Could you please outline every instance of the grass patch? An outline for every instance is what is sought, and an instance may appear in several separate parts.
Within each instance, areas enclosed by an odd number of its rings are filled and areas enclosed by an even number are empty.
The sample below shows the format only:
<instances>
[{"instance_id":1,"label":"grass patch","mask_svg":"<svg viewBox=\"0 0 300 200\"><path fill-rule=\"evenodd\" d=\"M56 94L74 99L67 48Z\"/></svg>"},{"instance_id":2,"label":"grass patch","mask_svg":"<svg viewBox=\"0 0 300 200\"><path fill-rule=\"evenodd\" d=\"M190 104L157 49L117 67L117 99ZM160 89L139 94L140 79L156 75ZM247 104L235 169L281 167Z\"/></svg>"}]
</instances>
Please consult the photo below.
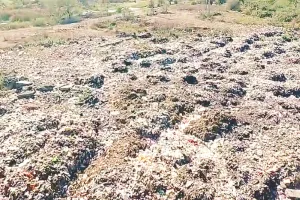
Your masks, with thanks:
<instances>
[{"instance_id":1,"label":"grass patch","mask_svg":"<svg viewBox=\"0 0 300 200\"><path fill-rule=\"evenodd\" d=\"M9 23L0 25L0 30L6 30L17 29L30 27L32 25L31 22L13 22Z\"/></svg>"},{"instance_id":2,"label":"grass patch","mask_svg":"<svg viewBox=\"0 0 300 200\"><path fill-rule=\"evenodd\" d=\"M108 21L104 21L98 22L92 25L92 29L99 30L107 29L108 30L113 30L117 32L122 32L130 34L144 32L147 30L147 27L140 23L133 23L129 21L117 20L106 20Z\"/></svg>"},{"instance_id":3,"label":"grass patch","mask_svg":"<svg viewBox=\"0 0 300 200\"><path fill-rule=\"evenodd\" d=\"M60 38L47 38L40 40L38 43L38 45L48 48L53 47L51 46L56 46L65 44L66 42L66 41Z\"/></svg>"},{"instance_id":4,"label":"grass patch","mask_svg":"<svg viewBox=\"0 0 300 200\"><path fill-rule=\"evenodd\" d=\"M44 18L36 18L33 22L33 26L39 27L43 27L47 25L46 19Z\"/></svg>"}]
</instances>

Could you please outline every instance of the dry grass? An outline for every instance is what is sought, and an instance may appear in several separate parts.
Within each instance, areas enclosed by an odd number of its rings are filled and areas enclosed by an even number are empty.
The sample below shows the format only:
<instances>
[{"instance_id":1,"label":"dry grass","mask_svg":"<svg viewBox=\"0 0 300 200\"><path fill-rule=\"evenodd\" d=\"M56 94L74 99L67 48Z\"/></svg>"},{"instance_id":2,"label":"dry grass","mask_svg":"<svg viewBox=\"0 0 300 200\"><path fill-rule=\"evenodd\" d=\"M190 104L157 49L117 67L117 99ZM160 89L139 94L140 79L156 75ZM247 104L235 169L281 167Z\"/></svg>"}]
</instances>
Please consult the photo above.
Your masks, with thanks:
<instances>
[{"instance_id":1,"label":"dry grass","mask_svg":"<svg viewBox=\"0 0 300 200\"><path fill-rule=\"evenodd\" d=\"M231 127L235 125L236 124L236 120L231 116L227 114L217 111L218 112L213 111L212 112L208 112L200 118L191 122L190 122L189 126L184 130L185 134L195 135L197 137L204 141L206 141L213 140L220 132L225 131L230 131Z\"/></svg>"},{"instance_id":2,"label":"dry grass","mask_svg":"<svg viewBox=\"0 0 300 200\"><path fill-rule=\"evenodd\" d=\"M52 18L47 10L37 9L3 9L3 11L1 11L0 18L0 22L2 21L5 23L0 25L0 30L5 30L18 29L33 26L44 26L48 24L51 25L55 24L55 20Z\"/></svg>"},{"instance_id":3,"label":"dry grass","mask_svg":"<svg viewBox=\"0 0 300 200\"><path fill-rule=\"evenodd\" d=\"M87 168L85 172L86 176L82 177L79 178L70 190L72 195L77 196L81 194L76 194L77 189L81 187L83 187L92 181L95 177L101 173L101 171L106 169L113 168L120 166L126 163L126 162L125 158L130 157L136 157L137 153L141 150L143 150L146 148L146 144L137 136L133 134L132 134L119 139L111 145L104 155L100 157L92 163L94 164L92 165L91 165Z\"/></svg>"}]
</instances>

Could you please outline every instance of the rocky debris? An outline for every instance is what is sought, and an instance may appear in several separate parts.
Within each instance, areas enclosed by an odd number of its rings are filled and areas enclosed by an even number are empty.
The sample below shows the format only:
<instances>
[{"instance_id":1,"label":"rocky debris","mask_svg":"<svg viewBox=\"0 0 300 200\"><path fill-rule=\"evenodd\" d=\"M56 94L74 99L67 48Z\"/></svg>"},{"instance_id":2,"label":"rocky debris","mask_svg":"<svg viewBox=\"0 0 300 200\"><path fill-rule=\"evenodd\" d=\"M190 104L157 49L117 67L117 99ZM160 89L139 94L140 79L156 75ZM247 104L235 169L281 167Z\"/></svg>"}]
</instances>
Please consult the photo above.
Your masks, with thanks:
<instances>
[{"instance_id":1,"label":"rocky debris","mask_svg":"<svg viewBox=\"0 0 300 200\"><path fill-rule=\"evenodd\" d=\"M33 91L24 91L26 92L22 92L17 95L17 98L20 99L25 99L34 98L35 97L35 93L37 92Z\"/></svg>"},{"instance_id":2,"label":"rocky debris","mask_svg":"<svg viewBox=\"0 0 300 200\"><path fill-rule=\"evenodd\" d=\"M273 57L276 55L271 51L266 51L263 53L263 57L268 59Z\"/></svg>"},{"instance_id":3,"label":"rocky debris","mask_svg":"<svg viewBox=\"0 0 300 200\"><path fill-rule=\"evenodd\" d=\"M300 198L300 190L298 190L286 189L285 193L288 198Z\"/></svg>"},{"instance_id":4,"label":"rocky debris","mask_svg":"<svg viewBox=\"0 0 300 200\"><path fill-rule=\"evenodd\" d=\"M101 88L104 84L104 78L105 78L104 76L100 74L95 74L97 75L94 75L90 77L85 79L83 78L76 78L75 81L75 85L86 85L92 88L96 88L97 89Z\"/></svg>"},{"instance_id":5,"label":"rocky debris","mask_svg":"<svg viewBox=\"0 0 300 200\"><path fill-rule=\"evenodd\" d=\"M300 88L288 88L290 89L282 87L278 87L274 89L273 93L275 96L288 97L292 96L292 95L296 97L297 98L299 98L300 96Z\"/></svg>"},{"instance_id":6,"label":"rocky debris","mask_svg":"<svg viewBox=\"0 0 300 200\"><path fill-rule=\"evenodd\" d=\"M188 76L183 77L183 81L189 84L196 85L194 84L198 84L198 81L196 77L191 75L186 75Z\"/></svg>"},{"instance_id":7,"label":"rocky debris","mask_svg":"<svg viewBox=\"0 0 300 200\"><path fill-rule=\"evenodd\" d=\"M244 70L240 70L236 71L233 73L241 75L245 75L249 74L249 72Z\"/></svg>"},{"instance_id":8,"label":"rocky debris","mask_svg":"<svg viewBox=\"0 0 300 200\"><path fill-rule=\"evenodd\" d=\"M147 38L151 38L152 36L152 34L148 32L144 33L141 33L136 36L139 38L146 39Z\"/></svg>"},{"instance_id":9,"label":"rocky debris","mask_svg":"<svg viewBox=\"0 0 300 200\"><path fill-rule=\"evenodd\" d=\"M196 104L199 104L205 107L207 107L211 105L211 101L207 99L197 99L196 102Z\"/></svg>"},{"instance_id":10,"label":"rocky debris","mask_svg":"<svg viewBox=\"0 0 300 200\"><path fill-rule=\"evenodd\" d=\"M231 51L230 50L226 50L224 54L224 57L229 58L232 56Z\"/></svg>"},{"instance_id":11,"label":"rocky debris","mask_svg":"<svg viewBox=\"0 0 300 200\"><path fill-rule=\"evenodd\" d=\"M0 116L3 116L7 111L8 110L4 107L0 107Z\"/></svg>"},{"instance_id":12,"label":"rocky debris","mask_svg":"<svg viewBox=\"0 0 300 200\"><path fill-rule=\"evenodd\" d=\"M128 72L128 68L126 66L120 65L122 66L117 66L113 67L113 68L112 72L115 73L127 73Z\"/></svg>"},{"instance_id":13,"label":"rocky debris","mask_svg":"<svg viewBox=\"0 0 300 200\"><path fill-rule=\"evenodd\" d=\"M155 43L156 44L161 44L169 42L169 39L167 38L154 38L150 40L152 41L151 42Z\"/></svg>"},{"instance_id":14,"label":"rocky debris","mask_svg":"<svg viewBox=\"0 0 300 200\"><path fill-rule=\"evenodd\" d=\"M217 40L210 41L212 42L210 43L215 44L219 47L224 47L226 45L226 41L225 41L221 39Z\"/></svg>"},{"instance_id":15,"label":"rocky debris","mask_svg":"<svg viewBox=\"0 0 300 200\"><path fill-rule=\"evenodd\" d=\"M104 84L104 76L102 75L94 75L92 76L88 79L86 80L86 84L90 86L88 87L97 88L101 88Z\"/></svg>"},{"instance_id":16,"label":"rocky debris","mask_svg":"<svg viewBox=\"0 0 300 200\"><path fill-rule=\"evenodd\" d=\"M232 131L233 127L237 125L237 122L235 118L219 112L215 112L209 113L209 112L197 119L198 120L191 121L184 131L185 135L186 134L194 135L204 141L207 141L215 139L218 135L221 135L230 131Z\"/></svg>"},{"instance_id":17,"label":"rocky debris","mask_svg":"<svg viewBox=\"0 0 300 200\"><path fill-rule=\"evenodd\" d=\"M169 82L170 80L170 78L161 74L157 74L159 75L147 75L146 78L148 79L149 83L154 84L156 84L160 82Z\"/></svg>"},{"instance_id":18,"label":"rocky debris","mask_svg":"<svg viewBox=\"0 0 300 200\"><path fill-rule=\"evenodd\" d=\"M127 66L128 66L132 65L132 61L128 59L126 59L122 62Z\"/></svg>"},{"instance_id":19,"label":"rocky debris","mask_svg":"<svg viewBox=\"0 0 300 200\"><path fill-rule=\"evenodd\" d=\"M282 34L282 32L276 31L267 31L261 34L267 37L273 37L278 34Z\"/></svg>"},{"instance_id":20,"label":"rocky debris","mask_svg":"<svg viewBox=\"0 0 300 200\"><path fill-rule=\"evenodd\" d=\"M187 57L181 57L177 59L177 62L182 63L187 63L188 59Z\"/></svg>"},{"instance_id":21,"label":"rocky debris","mask_svg":"<svg viewBox=\"0 0 300 200\"><path fill-rule=\"evenodd\" d=\"M43 118L39 120L37 124L35 129L38 131L42 131L54 129L58 129L60 124L60 122L56 119L52 117L48 116L48 117Z\"/></svg>"},{"instance_id":22,"label":"rocky debris","mask_svg":"<svg viewBox=\"0 0 300 200\"><path fill-rule=\"evenodd\" d=\"M73 85L62 85L64 86L60 86L59 89L60 91L65 92L69 92L73 87Z\"/></svg>"},{"instance_id":23,"label":"rocky debris","mask_svg":"<svg viewBox=\"0 0 300 200\"><path fill-rule=\"evenodd\" d=\"M100 102L99 98L94 94L90 91L84 91L79 97L78 102L76 102L77 105L81 105L86 104L90 106L94 106Z\"/></svg>"},{"instance_id":24,"label":"rocky debris","mask_svg":"<svg viewBox=\"0 0 300 200\"><path fill-rule=\"evenodd\" d=\"M287 79L284 74L275 74L271 76L271 80L274 81L285 82Z\"/></svg>"},{"instance_id":25,"label":"rocky debris","mask_svg":"<svg viewBox=\"0 0 300 200\"><path fill-rule=\"evenodd\" d=\"M117 37L122 38L131 37L134 35L124 32L119 32L121 33L117 33L116 36Z\"/></svg>"},{"instance_id":26,"label":"rocky debris","mask_svg":"<svg viewBox=\"0 0 300 200\"><path fill-rule=\"evenodd\" d=\"M251 39L246 39L245 42L246 43L250 45L254 43L254 41L251 37Z\"/></svg>"},{"instance_id":27,"label":"rocky debris","mask_svg":"<svg viewBox=\"0 0 300 200\"><path fill-rule=\"evenodd\" d=\"M278 54L283 54L287 52L284 50L284 49L277 46L276 48L275 46L274 52Z\"/></svg>"},{"instance_id":28,"label":"rocky debris","mask_svg":"<svg viewBox=\"0 0 300 200\"><path fill-rule=\"evenodd\" d=\"M55 87L54 85L45 85L43 86L42 86L36 89L39 91L42 92L52 92Z\"/></svg>"},{"instance_id":29,"label":"rocky debris","mask_svg":"<svg viewBox=\"0 0 300 200\"><path fill-rule=\"evenodd\" d=\"M245 52L250 49L250 46L247 44L243 44L239 49L240 52Z\"/></svg>"},{"instance_id":30,"label":"rocky debris","mask_svg":"<svg viewBox=\"0 0 300 200\"><path fill-rule=\"evenodd\" d=\"M22 88L26 86L30 86L34 83L27 81L19 81L15 83L15 87L18 88Z\"/></svg>"},{"instance_id":31,"label":"rocky debris","mask_svg":"<svg viewBox=\"0 0 300 200\"><path fill-rule=\"evenodd\" d=\"M131 80L133 80L134 81L138 79L138 77L137 76L133 74L129 74L130 81Z\"/></svg>"},{"instance_id":32,"label":"rocky debris","mask_svg":"<svg viewBox=\"0 0 300 200\"><path fill-rule=\"evenodd\" d=\"M256 34L253 34L251 38L255 41L259 41L260 40L259 35L255 33Z\"/></svg>"},{"instance_id":33,"label":"rocky debris","mask_svg":"<svg viewBox=\"0 0 300 200\"><path fill-rule=\"evenodd\" d=\"M228 87L225 92L227 93L229 97L232 97L237 96L242 97L246 95L246 91L241 86L237 84L233 84L235 85L229 85L229 89Z\"/></svg>"},{"instance_id":34,"label":"rocky debris","mask_svg":"<svg viewBox=\"0 0 300 200\"><path fill-rule=\"evenodd\" d=\"M16 82L18 82L18 78L14 76L8 76L4 77L3 83L4 87L6 87L8 89L14 89L16 86Z\"/></svg>"},{"instance_id":35,"label":"rocky debris","mask_svg":"<svg viewBox=\"0 0 300 200\"><path fill-rule=\"evenodd\" d=\"M285 195L287 190L299 190L299 181L297 177L299 162L299 104L298 41L282 42L282 35L274 28L273 36L265 37L264 32L256 31L244 36L236 35L232 38L209 36L198 37L194 31L164 41L163 45L151 38L146 40L129 38L115 41L113 37L82 38L71 44L53 46L47 49L41 49L23 47L24 54L18 54L19 49L3 50L0 56L0 67L4 74L15 74L4 77L3 81L11 90L0 90L0 199L186 199L266 199L275 200ZM35 90L34 99L17 100L12 97ZM118 66L128 67L130 73L114 73L111 69ZM35 83L17 90L16 82L29 80ZM262 54L267 50L271 50L275 56L267 59ZM146 59L152 66L144 68L139 65ZM239 52L241 45L248 45L244 53ZM60 86L68 86L65 93L60 90Z\"/></svg>"},{"instance_id":36,"label":"rocky debris","mask_svg":"<svg viewBox=\"0 0 300 200\"><path fill-rule=\"evenodd\" d=\"M141 67L145 68L149 68L151 65L151 61L147 60L143 60L140 64Z\"/></svg>"},{"instance_id":37,"label":"rocky debris","mask_svg":"<svg viewBox=\"0 0 300 200\"><path fill-rule=\"evenodd\" d=\"M160 60L159 63L160 64L164 66L170 65L176 62L176 59L172 58L165 58L167 59Z\"/></svg>"}]
</instances>

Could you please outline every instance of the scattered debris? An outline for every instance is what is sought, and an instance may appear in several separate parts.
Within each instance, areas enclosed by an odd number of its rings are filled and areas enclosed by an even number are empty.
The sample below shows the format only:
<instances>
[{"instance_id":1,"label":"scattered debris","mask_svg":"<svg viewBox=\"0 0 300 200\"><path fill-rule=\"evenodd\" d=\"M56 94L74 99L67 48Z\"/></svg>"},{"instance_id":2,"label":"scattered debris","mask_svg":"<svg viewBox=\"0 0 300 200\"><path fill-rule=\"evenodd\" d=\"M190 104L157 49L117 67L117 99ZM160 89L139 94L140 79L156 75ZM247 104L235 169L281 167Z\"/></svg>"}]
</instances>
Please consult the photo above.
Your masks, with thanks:
<instances>
[{"instance_id":1,"label":"scattered debris","mask_svg":"<svg viewBox=\"0 0 300 200\"><path fill-rule=\"evenodd\" d=\"M299 181L295 177L299 170L300 141L299 132L300 91L299 84L299 41L282 42L282 30L275 28L262 28L263 32L259 30L242 35L235 35L231 37L198 35L198 30L187 31L177 36L159 36L152 32L138 34L132 39L132 34L120 33L119 37L84 37L64 45L55 45L46 49L33 46L1 51L0 66L5 75L1 80L3 84L0 100L0 199L260 199L299 198ZM19 54L20 49L26 53Z\"/></svg>"}]
</instances>

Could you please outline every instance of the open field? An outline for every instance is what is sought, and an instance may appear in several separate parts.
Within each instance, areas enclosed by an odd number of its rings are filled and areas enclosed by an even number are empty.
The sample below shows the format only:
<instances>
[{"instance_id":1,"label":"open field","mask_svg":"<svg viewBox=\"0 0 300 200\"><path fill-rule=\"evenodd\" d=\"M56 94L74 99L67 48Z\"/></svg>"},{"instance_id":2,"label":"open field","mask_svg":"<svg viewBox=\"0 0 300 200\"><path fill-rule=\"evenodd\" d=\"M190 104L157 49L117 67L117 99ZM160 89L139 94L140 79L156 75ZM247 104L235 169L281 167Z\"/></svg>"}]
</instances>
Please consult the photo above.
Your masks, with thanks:
<instances>
[{"instance_id":1,"label":"open field","mask_svg":"<svg viewBox=\"0 0 300 200\"><path fill-rule=\"evenodd\" d=\"M227 10L227 5L212 5L209 15L202 4L181 2L168 7L168 13L163 7L147 8L147 1L109 5L116 10L121 6L129 8L109 15L84 19L77 23L38 27L29 24L25 28L9 29L3 28L0 32L0 199L32 199L37 200L70 199L188 199L225 200L229 199L292 200L299 198L300 178L300 35L298 22L279 22L276 17L280 11L273 11L272 18L263 18L253 14Z\"/></svg>"}]
</instances>

